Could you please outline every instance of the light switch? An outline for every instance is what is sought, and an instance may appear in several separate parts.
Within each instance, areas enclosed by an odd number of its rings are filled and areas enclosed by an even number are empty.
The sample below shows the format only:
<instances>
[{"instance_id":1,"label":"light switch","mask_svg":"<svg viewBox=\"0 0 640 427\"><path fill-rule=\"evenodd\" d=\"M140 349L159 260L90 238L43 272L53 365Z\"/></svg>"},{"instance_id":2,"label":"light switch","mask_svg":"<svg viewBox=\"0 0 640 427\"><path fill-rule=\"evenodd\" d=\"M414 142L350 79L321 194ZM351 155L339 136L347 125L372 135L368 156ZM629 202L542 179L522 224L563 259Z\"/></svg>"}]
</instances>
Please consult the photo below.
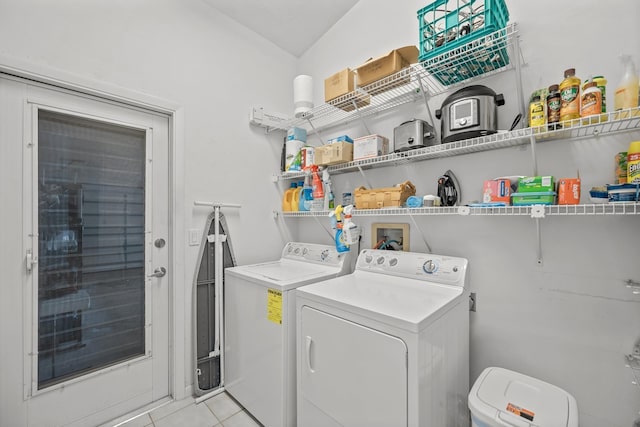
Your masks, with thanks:
<instances>
[{"instance_id":1,"label":"light switch","mask_svg":"<svg viewBox=\"0 0 640 427\"><path fill-rule=\"evenodd\" d=\"M199 230L197 229L189 229L188 232L188 241L190 246L195 246L199 245L200 241Z\"/></svg>"}]
</instances>

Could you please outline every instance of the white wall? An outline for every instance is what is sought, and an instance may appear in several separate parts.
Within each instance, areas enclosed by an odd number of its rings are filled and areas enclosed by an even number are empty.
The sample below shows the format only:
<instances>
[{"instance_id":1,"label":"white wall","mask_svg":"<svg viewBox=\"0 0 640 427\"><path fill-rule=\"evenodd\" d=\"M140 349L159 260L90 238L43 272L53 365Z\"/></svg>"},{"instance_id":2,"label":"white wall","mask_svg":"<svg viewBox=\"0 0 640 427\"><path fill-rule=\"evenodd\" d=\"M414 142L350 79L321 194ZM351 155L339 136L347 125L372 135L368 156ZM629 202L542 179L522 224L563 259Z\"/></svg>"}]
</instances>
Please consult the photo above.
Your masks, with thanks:
<instances>
[{"instance_id":1,"label":"white wall","mask_svg":"<svg viewBox=\"0 0 640 427\"><path fill-rule=\"evenodd\" d=\"M208 209L193 208L194 199L242 203L240 212L227 212L229 231L239 263L249 263L275 257L290 234L297 239L329 243L329 236L312 219L273 220L271 212L280 206L280 188L268 179L278 169L282 135L267 135L247 123L248 108L255 105L287 113L291 110L291 81L297 73L314 75L316 105L322 101L322 81L328 75L399 46L418 43L415 12L427 2L362 1L299 60L291 56L197 0L171 1L89 1L0 0L0 54L166 99L185 108L185 227L202 230ZM485 366L499 365L533 375L567 389L578 399L582 426L628 426L640 408L640 391L631 384L631 372L623 367L623 358L640 334L640 299L624 289L623 280L640 278L629 233L638 230L638 217L588 218L549 218L542 221L543 267L536 266L535 224L530 218L492 218L424 217L416 219L434 251L468 257L471 268L470 286L478 295L478 312L472 315L472 381ZM633 53L640 66L637 19L640 5L627 1L587 1L557 2L542 0L535 2L509 2L513 21L519 22L524 59L524 92L561 80L564 68L575 67L580 77L603 73L614 85L621 75L616 56L622 50ZM532 168L528 148L512 148L373 171L368 177L374 186L385 186L411 178L421 194L434 192L436 178L450 167L461 180L465 202L480 197L481 181L500 175L528 174ZM604 138L544 143L538 147L540 173L572 177L579 168L585 189L612 180L614 154L640 135L638 131ZM500 112L500 128L508 127L515 113L513 72L482 81L504 95L508 103ZM376 132L391 135L393 127L411 117L426 117L421 105L409 105L369 126ZM198 247L187 247L183 288L189 302ZM362 179L356 174L335 176L336 193L362 185ZM425 251L425 246L412 223L412 250ZM20 385L0 384L1 394L22 392ZM185 388L191 383L191 363L185 365ZM358 136L362 127L333 130ZM442 98L431 101L431 108L438 108ZM391 218L388 222L409 221L405 218ZM189 325L191 313L187 308L185 318ZM360 221L365 226L376 219Z\"/></svg>"},{"instance_id":2,"label":"white wall","mask_svg":"<svg viewBox=\"0 0 640 427\"><path fill-rule=\"evenodd\" d=\"M640 229L639 217L551 217L541 220L543 265L537 266L535 220L525 217L419 217L415 219L434 252L467 257L470 262L470 288L477 293L477 313L471 313L471 382L488 366L500 366L513 369L558 385L573 394L578 401L581 427L630 426L640 410L640 389L632 384L632 372L624 366L624 358L640 335L640 298L624 287L626 279L640 280L633 235ZM523 84L526 99L533 90L562 81L564 69L575 67L580 78L601 74L608 79L609 100L623 73L616 56L623 52L632 54L640 66L640 31L636 21L640 13L640 3L618 0L604 3L593 0L562 2L544 0L535 2L507 1L512 21L518 23L524 61ZM430 2L418 1L396 2L372 0L360 2L300 58L297 71L313 75L316 103L323 100L323 79L345 67L356 67L369 57L375 57L401 46L418 44L418 24L415 12ZM530 147L516 147L365 172L373 187L386 187L409 179L416 185L418 194L434 193L437 177L450 168L461 181L463 203L481 199L482 180L508 175L529 175L532 170ZM588 203L588 188L613 182L613 159L616 152L625 151L630 141L640 139L640 131L584 140L547 142L537 146L538 172L559 177L574 177L578 169L582 180L582 203ZM508 128L517 110L515 72L511 71L479 81L505 95L506 105L499 108L499 128ZM418 103L366 122L371 131L393 138L393 127L413 117L428 119L424 107ZM365 230L364 245L370 245L370 222L409 222L412 251L426 251L426 245L408 217L356 218ZM297 221L301 240L327 241L326 233L312 221ZM334 176L336 194L364 184L363 178L357 173ZM356 124L323 132L325 139L343 132L355 137L364 135L364 126ZM445 95L430 100L430 109L439 108Z\"/></svg>"},{"instance_id":3,"label":"white wall","mask_svg":"<svg viewBox=\"0 0 640 427\"><path fill-rule=\"evenodd\" d=\"M280 206L280 189L270 181L271 174L279 170L282 135L266 135L263 130L249 126L248 115L251 106L258 105L272 111L292 112L292 82L295 70L296 58L219 13L201 0L129 1L125 0L80 2L69 0L51 2L39 0L0 0L0 56L34 64L37 69L50 69L53 73L77 75L82 82L90 80L163 99L184 108L185 193L179 196L184 200L185 229L197 229L202 234L210 209L193 206L194 200L219 201L243 204L242 210L226 212L229 234L239 263L257 262L278 255L287 237L284 229L273 221L272 211ZM187 236L176 244L187 247L184 262L184 279L177 285L184 294L187 305L184 317L185 325L191 325L190 303L198 246L187 246ZM191 333L187 330L185 336L184 394L192 383ZM9 336L4 330L21 317L19 304L12 304L10 312L2 313L1 337ZM0 381L0 396L18 395L17 401L21 401L22 385ZM23 346L14 342L3 342L1 346L12 346L18 353ZM4 258L0 261L0 269L6 272L7 262ZM16 365L1 369L18 369Z\"/></svg>"}]
</instances>

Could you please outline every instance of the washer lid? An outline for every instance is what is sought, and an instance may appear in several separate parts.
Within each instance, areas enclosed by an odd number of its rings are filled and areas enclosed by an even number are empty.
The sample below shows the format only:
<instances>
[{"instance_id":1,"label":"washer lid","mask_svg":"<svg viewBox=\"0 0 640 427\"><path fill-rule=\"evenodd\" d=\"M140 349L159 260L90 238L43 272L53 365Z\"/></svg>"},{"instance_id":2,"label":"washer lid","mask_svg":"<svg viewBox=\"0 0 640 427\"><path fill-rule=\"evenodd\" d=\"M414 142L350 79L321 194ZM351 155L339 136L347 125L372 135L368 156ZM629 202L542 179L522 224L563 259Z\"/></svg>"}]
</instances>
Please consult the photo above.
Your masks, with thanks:
<instances>
[{"instance_id":1,"label":"washer lid","mask_svg":"<svg viewBox=\"0 0 640 427\"><path fill-rule=\"evenodd\" d=\"M295 261L287 259L280 260L271 262L240 266L225 269L225 274L250 280L255 283L264 285L265 287L276 288L284 291L295 288L299 286L335 277L341 274L341 266L337 267L332 265L321 265L307 262Z\"/></svg>"},{"instance_id":2,"label":"washer lid","mask_svg":"<svg viewBox=\"0 0 640 427\"><path fill-rule=\"evenodd\" d=\"M412 332L418 332L462 300L463 291L461 287L430 283L420 280L356 270L354 273L313 284L297 289L295 296L305 298L335 307Z\"/></svg>"},{"instance_id":3,"label":"washer lid","mask_svg":"<svg viewBox=\"0 0 640 427\"><path fill-rule=\"evenodd\" d=\"M469 404L472 414L487 422L497 420L501 425L525 427L534 426L548 426L577 427L577 405L574 398L567 392L553 385L525 375L505 369L492 367L485 369L474 385L469 396Z\"/></svg>"}]
</instances>

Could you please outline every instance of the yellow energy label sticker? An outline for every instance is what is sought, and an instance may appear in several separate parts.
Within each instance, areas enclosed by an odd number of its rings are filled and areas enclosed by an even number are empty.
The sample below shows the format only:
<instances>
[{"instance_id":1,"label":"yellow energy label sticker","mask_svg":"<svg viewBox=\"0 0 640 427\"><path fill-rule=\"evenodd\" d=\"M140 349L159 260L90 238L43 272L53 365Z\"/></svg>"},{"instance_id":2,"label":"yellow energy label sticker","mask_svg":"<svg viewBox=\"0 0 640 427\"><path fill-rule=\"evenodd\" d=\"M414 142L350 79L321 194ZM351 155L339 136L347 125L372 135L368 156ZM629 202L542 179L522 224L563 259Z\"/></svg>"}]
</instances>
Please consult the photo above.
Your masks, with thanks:
<instances>
[{"instance_id":1,"label":"yellow energy label sticker","mask_svg":"<svg viewBox=\"0 0 640 427\"><path fill-rule=\"evenodd\" d=\"M282 292L274 289L268 289L267 308L267 316L268 320L280 325L282 324Z\"/></svg>"}]
</instances>

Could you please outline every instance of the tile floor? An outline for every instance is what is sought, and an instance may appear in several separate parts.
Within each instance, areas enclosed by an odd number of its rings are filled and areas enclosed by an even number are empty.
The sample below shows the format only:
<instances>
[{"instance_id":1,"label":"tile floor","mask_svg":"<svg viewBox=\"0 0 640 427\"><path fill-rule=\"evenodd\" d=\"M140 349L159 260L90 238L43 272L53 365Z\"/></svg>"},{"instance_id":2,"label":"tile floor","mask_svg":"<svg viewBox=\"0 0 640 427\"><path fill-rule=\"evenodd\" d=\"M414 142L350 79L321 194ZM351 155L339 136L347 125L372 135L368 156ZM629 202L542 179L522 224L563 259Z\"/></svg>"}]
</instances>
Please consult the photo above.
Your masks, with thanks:
<instances>
[{"instance_id":1,"label":"tile floor","mask_svg":"<svg viewBox=\"0 0 640 427\"><path fill-rule=\"evenodd\" d=\"M262 427L240 405L227 394L223 392L197 404L193 398L188 398L170 403L138 417L124 424L121 424L117 427Z\"/></svg>"}]
</instances>

